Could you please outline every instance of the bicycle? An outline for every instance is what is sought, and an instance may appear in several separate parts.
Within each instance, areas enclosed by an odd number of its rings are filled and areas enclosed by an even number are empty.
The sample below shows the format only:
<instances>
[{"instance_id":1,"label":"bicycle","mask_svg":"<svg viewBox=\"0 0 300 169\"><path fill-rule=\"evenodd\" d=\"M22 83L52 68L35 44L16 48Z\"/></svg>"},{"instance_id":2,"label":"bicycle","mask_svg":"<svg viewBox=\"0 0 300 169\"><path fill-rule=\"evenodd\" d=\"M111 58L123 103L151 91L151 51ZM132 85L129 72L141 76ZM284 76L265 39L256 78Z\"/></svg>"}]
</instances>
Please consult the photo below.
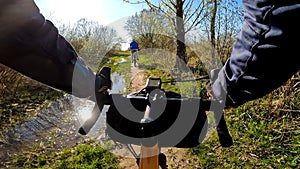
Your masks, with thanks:
<instances>
[{"instance_id":1,"label":"bicycle","mask_svg":"<svg viewBox=\"0 0 300 169\"><path fill-rule=\"evenodd\" d=\"M134 67L137 67L138 54L138 50L136 49L131 51L131 56L132 62Z\"/></svg>"},{"instance_id":2,"label":"bicycle","mask_svg":"<svg viewBox=\"0 0 300 169\"><path fill-rule=\"evenodd\" d=\"M205 137L208 129L207 117L205 111L211 110L211 107L214 107L215 120L219 122L217 126L217 131L221 145L226 148L233 144L232 139L229 133L223 114L223 109L219 106L211 106L218 103L214 101L197 98L182 97L180 94L162 89L161 84L170 82L162 82L160 78L148 78L146 86L140 91L128 95L103 93L98 95L97 99L100 104L98 109L102 110L104 105L110 105L106 115L107 117L106 121L107 125L106 131L112 140L128 145L129 150L136 156L139 169L158 169L159 165L163 169L167 169L166 159L165 155L159 151L161 147L191 148L200 144ZM101 112L94 109L92 118L86 121L79 129L79 133L84 135L88 133L95 123ZM141 145L140 156L136 155L131 146L132 145ZM101 70L103 76L110 80L110 69L106 68ZM207 75L198 79L208 79ZM195 122L191 125L186 122Z\"/></svg>"}]
</instances>

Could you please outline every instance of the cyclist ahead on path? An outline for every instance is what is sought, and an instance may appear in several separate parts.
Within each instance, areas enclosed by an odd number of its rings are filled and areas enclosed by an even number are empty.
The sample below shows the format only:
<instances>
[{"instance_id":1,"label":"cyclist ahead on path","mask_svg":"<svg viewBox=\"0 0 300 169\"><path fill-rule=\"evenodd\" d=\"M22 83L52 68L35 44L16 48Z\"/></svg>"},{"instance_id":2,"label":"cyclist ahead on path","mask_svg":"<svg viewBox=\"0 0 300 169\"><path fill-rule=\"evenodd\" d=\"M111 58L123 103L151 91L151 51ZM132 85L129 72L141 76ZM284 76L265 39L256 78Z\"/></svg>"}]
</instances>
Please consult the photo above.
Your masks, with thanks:
<instances>
[{"instance_id":1,"label":"cyclist ahead on path","mask_svg":"<svg viewBox=\"0 0 300 169\"><path fill-rule=\"evenodd\" d=\"M136 41L132 41L130 44L130 47L131 55L132 62L136 68L136 65L137 67L136 63L138 59L138 53L139 47L137 42Z\"/></svg>"}]
</instances>

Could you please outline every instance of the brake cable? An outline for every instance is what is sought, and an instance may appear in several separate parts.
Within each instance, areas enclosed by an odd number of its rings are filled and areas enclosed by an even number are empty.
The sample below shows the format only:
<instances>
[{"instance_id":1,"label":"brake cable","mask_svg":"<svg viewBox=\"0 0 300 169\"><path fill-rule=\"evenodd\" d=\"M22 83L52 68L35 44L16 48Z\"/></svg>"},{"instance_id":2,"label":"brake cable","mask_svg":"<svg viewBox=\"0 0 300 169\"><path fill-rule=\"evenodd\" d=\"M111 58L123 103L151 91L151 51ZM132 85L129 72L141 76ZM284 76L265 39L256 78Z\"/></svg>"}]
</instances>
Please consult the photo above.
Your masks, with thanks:
<instances>
[{"instance_id":1,"label":"brake cable","mask_svg":"<svg viewBox=\"0 0 300 169\"><path fill-rule=\"evenodd\" d=\"M202 76L198 78L194 79L182 80L177 80L163 81L160 83L166 83L181 82L186 82L195 81L199 81L205 79L209 79L209 77L207 74L206 76Z\"/></svg>"}]
</instances>

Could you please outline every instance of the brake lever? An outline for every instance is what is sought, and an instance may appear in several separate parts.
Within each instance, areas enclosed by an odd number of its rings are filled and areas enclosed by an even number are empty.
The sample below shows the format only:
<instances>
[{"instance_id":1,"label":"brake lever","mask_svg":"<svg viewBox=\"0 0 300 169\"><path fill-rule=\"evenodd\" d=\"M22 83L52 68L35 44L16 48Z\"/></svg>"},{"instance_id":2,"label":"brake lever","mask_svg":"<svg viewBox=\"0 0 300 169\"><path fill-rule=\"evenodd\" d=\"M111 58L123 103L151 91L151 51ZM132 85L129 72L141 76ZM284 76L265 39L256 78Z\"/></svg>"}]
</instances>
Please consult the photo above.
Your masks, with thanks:
<instances>
[{"instance_id":1,"label":"brake lever","mask_svg":"<svg viewBox=\"0 0 300 169\"><path fill-rule=\"evenodd\" d=\"M224 117L223 107L218 101L213 100L210 104L210 108L206 110L212 110L214 113L214 117L216 125L217 124L216 128L219 139L219 141L222 147L229 147L233 145L233 140L230 134Z\"/></svg>"},{"instance_id":2,"label":"brake lever","mask_svg":"<svg viewBox=\"0 0 300 169\"><path fill-rule=\"evenodd\" d=\"M111 69L108 67L103 67L97 76L101 78L96 78L95 85L95 94L96 98L95 101L96 103L91 113L92 115L90 118L85 121L79 129L78 132L83 135L85 135L89 132L96 122L100 116L101 113L104 106L104 105L108 105L111 104L111 97L108 92L109 88L110 90L112 86L111 77L110 79Z\"/></svg>"},{"instance_id":3,"label":"brake lever","mask_svg":"<svg viewBox=\"0 0 300 169\"><path fill-rule=\"evenodd\" d=\"M233 141L231 136L228 130L228 128L226 124L226 121L225 121L223 112L215 112L215 114L215 120L216 118L220 118L219 121L219 122L217 126L217 134L218 132L219 141L222 147L229 147L233 145ZM216 116L220 116L218 117L216 117Z\"/></svg>"}]
</instances>

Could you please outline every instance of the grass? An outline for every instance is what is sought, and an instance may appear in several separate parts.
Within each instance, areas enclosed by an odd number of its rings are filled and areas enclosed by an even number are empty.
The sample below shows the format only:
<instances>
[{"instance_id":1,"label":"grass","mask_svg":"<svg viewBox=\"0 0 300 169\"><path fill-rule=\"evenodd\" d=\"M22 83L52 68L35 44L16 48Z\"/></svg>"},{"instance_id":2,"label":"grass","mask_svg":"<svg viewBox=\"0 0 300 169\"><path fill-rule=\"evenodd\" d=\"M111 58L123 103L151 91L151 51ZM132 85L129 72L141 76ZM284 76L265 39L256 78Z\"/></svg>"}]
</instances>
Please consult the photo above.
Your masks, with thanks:
<instances>
[{"instance_id":1,"label":"grass","mask_svg":"<svg viewBox=\"0 0 300 169\"><path fill-rule=\"evenodd\" d=\"M162 80L162 82L170 81L177 77L172 76L172 69L171 67L167 67L163 64L160 64L160 62L157 62L157 59L149 57L150 56L140 55L138 63L140 68L143 69L147 77L160 77ZM182 94L183 96L194 97L199 97L206 98L206 95L204 91L206 84L206 82L200 81L192 81L190 82L180 82L173 84L175 83L163 83L162 86L163 89L172 91L178 93ZM181 75L180 79L181 77L185 80L190 80L196 78L198 78L197 75L191 75L191 73L187 73L187 75Z\"/></svg>"},{"instance_id":2,"label":"grass","mask_svg":"<svg viewBox=\"0 0 300 169\"><path fill-rule=\"evenodd\" d=\"M299 112L291 110L299 110L299 103L300 95L292 88L287 93L291 92L293 96L293 99L287 101L281 105L290 109L281 108L278 102L284 102L284 97L279 97L278 94L284 94L278 90L263 98L249 102L235 109L228 110L225 114L229 129L234 141L234 146L227 148L220 148L219 145L216 133L209 139L197 147L190 150L191 154L196 156L201 167L206 168L296 168L300 166L300 132L299 128L300 122L300 116Z\"/></svg>"},{"instance_id":3,"label":"grass","mask_svg":"<svg viewBox=\"0 0 300 169\"><path fill-rule=\"evenodd\" d=\"M70 169L84 169L88 168L93 169L93 168L112 169L117 169L118 167L117 165L115 156L106 150L101 146L97 144L96 145L86 144L82 144L84 145L80 145L73 149L69 149L69 148L63 150L59 156L57 160L56 158L54 164L55 168Z\"/></svg>"},{"instance_id":4,"label":"grass","mask_svg":"<svg viewBox=\"0 0 300 169\"><path fill-rule=\"evenodd\" d=\"M86 142L88 143L81 144L73 148L65 148L60 152L42 153L30 151L23 152L18 154L14 159L9 167L14 168L35 168L46 169L50 168L57 169L111 169L117 169L118 167L116 159L114 155L106 150L103 146L93 142Z\"/></svg>"},{"instance_id":5,"label":"grass","mask_svg":"<svg viewBox=\"0 0 300 169\"><path fill-rule=\"evenodd\" d=\"M101 62L98 68L98 72L103 66L107 66L111 68L111 72L117 72L123 75L124 75L128 72L130 72L130 67L131 61L129 60L130 52L121 52L120 54L113 56L109 57L109 59L103 59L103 62Z\"/></svg>"}]
</instances>

